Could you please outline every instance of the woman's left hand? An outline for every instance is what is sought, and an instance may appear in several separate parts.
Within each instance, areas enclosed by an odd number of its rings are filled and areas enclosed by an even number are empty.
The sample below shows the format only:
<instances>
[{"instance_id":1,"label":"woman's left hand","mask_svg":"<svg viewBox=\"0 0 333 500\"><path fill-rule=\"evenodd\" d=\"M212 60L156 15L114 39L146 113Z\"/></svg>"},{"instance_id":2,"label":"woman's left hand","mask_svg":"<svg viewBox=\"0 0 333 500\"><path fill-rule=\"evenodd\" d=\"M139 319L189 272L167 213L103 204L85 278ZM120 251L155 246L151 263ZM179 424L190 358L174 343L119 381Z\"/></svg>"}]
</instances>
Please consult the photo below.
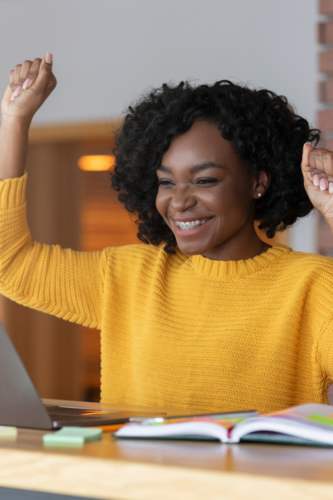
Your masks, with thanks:
<instances>
[{"instance_id":1,"label":"woman's left hand","mask_svg":"<svg viewBox=\"0 0 333 500\"><path fill-rule=\"evenodd\" d=\"M322 148L313 148L311 144L305 143L303 150L303 154L301 166L304 180L304 187L314 207L321 212L331 228L333 229L333 152Z\"/></svg>"}]
</instances>

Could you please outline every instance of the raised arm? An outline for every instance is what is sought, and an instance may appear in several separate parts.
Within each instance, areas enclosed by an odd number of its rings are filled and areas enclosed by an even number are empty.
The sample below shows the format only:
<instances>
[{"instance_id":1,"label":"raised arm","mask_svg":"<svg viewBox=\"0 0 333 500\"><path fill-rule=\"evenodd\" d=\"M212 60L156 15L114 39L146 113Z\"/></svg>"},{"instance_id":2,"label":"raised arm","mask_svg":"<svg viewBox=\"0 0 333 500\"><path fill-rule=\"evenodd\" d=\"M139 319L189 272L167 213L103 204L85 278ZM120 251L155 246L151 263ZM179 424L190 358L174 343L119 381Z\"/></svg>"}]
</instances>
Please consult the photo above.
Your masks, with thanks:
<instances>
[{"instance_id":1,"label":"raised arm","mask_svg":"<svg viewBox=\"0 0 333 500\"><path fill-rule=\"evenodd\" d=\"M2 116L0 132L0 179L3 180L22 176L24 172L27 152L28 134L31 122L34 115L56 86L56 79L52 71L52 56L49 52L42 60L37 58L32 62L27 60L22 64L18 64L9 74L9 84L5 92L1 105Z\"/></svg>"},{"instance_id":2,"label":"raised arm","mask_svg":"<svg viewBox=\"0 0 333 500\"><path fill-rule=\"evenodd\" d=\"M333 234L333 152L323 148L313 148L310 143L306 143L303 148L303 153L301 166L305 188L310 200L315 208L322 213Z\"/></svg>"},{"instance_id":3,"label":"raised arm","mask_svg":"<svg viewBox=\"0 0 333 500\"><path fill-rule=\"evenodd\" d=\"M88 253L62 249L58 246L48 246L32 242L26 221L25 196L26 173L24 176L28 139L28 132L33 116L56 86L56 80L52 71L52 54L47 54L43 60L25 61L22 65L18 65L9 74L9 83L1 103L2 117L0 132L0 292L15 301L36 309L95 328L100 328L103 293L103 285L105 270L110 249L102 252Z\"/></svg>"}]
</instances>

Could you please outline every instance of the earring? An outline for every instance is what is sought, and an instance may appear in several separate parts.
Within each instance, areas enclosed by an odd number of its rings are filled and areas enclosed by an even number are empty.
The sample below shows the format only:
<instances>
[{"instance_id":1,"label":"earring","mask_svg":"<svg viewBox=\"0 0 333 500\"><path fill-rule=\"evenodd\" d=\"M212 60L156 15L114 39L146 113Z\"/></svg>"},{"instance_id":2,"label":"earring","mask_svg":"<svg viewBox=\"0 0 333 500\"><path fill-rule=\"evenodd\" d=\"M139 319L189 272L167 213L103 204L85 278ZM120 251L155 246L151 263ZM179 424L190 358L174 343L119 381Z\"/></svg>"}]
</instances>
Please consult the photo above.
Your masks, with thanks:
<instances>
[{"instance_id":1,"label":"earring","mask_svg":"<svg viewBox=\"0 0 333 500\"><path fill-rule=\"evenodd\" d=\"M258 193L258 197L261 197L263 195L260 193Z\"/></svg>"}]
</instances>

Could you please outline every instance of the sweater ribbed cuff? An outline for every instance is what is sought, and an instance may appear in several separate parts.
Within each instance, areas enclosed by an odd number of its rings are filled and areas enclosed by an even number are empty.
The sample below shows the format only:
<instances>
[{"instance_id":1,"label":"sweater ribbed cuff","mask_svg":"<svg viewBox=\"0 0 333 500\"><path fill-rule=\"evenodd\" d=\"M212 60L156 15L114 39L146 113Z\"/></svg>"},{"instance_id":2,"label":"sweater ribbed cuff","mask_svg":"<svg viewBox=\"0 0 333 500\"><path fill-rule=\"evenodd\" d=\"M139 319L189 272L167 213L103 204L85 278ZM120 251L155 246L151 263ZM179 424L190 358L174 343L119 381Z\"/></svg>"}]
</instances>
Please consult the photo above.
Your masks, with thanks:
<instances>
[{"instance_id":1,"label":"sweater ribbed cuff","mask_svg":"<svg viewBox=\"0 0 333 500\"><path fill-rule=\"evenodd\" d=\"M23 176L16 178L11 178L0 181L0 210L16 208L24 204L25 200L25 194L27 178L27 173L25 172Z\"/></svg>"}]
</instances>

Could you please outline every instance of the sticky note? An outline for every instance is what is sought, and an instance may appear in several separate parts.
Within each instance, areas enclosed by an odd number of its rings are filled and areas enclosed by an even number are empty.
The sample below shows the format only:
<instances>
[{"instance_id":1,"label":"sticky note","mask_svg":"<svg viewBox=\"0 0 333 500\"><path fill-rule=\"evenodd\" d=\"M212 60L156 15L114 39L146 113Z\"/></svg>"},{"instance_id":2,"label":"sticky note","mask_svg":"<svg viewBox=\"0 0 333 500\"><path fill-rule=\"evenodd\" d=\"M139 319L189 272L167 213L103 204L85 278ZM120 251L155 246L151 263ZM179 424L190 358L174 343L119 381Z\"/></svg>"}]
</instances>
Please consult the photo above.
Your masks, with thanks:
<instances>
[{"instance_id":1,"label":"sticky note","mask_svg":"<svg viewBox=\"0 0 333 500\"><path fill-rule=\"evenodd\" d=\"M0 426L0 439L8 439L8 438L12 439L17 437L17 429L16 427L6 426Z\"/></svg>"},{"instance_id":2,"label":"sticky note","mask_svg":"<svg viewBox=\"0 0 333 500\"><path fill-rule=\"evenodd\" d=\"M331 426L333 426L333 418L317 414L313 414L306 417L309 419L319 423Z\"/></svg>"},{"instance_id":3,"label":"sticky note","mask_svg":"<svg viewBox=\"0 0 333 500\"><path fill-rule=\"evenodd\" d=\"M43 442L45 446L53 446L74 447L78 447L83 446L84 443L98 440L102 438L102 429L96 428L72 427L64 427L60 430L52 433L48 433L43 436Z\"/></svg>"}]
</instances>

